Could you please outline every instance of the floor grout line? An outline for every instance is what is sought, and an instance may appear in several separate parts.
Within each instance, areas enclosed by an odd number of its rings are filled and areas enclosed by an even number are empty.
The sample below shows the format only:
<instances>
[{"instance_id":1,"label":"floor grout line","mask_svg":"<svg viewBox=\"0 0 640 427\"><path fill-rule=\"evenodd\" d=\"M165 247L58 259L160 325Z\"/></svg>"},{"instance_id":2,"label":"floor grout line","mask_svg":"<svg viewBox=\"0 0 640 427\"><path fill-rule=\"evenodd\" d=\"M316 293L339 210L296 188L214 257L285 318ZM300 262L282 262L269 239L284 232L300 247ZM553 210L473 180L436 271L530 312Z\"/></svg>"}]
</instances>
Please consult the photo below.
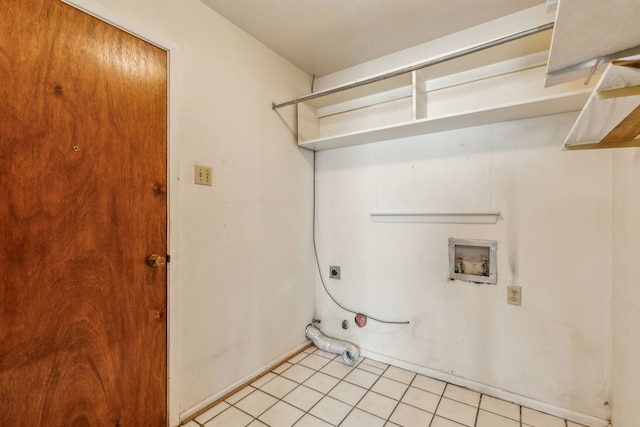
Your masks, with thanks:
<instances>
[{"instance_id":1,"label":"floor grout line","mask_svg":"<svg viewBox=\"0 0 640 427\"><path fill-rule=\"evenodd\" d=\"M476 413L476 415L474 423L474 427L477 427L477 425L480 413L480 408L482 403L482 399L484 395L485 394L480 394L480 399L479 397L478 405Z\"/></svg>"}]
</instances>

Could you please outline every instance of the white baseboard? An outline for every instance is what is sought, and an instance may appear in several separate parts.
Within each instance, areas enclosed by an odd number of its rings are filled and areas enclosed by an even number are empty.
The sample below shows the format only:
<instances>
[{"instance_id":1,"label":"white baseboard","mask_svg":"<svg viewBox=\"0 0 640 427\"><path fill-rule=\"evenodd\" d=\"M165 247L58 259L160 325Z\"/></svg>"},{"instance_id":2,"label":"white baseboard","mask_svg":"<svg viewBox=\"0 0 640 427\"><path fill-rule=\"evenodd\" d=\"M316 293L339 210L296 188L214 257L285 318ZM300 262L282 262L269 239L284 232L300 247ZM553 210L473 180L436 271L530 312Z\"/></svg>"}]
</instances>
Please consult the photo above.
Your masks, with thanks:
<instances>
[{"instance_id":1,"label":"white baseboard","mask_svg":"<svg viewBox=\"0 0 640 427\"><path fill-rule=\"evenodd\" d=\"M459 386L464 387L497 398L562 418L590 427L611 427L610 421L572 411L552 405L533 399L460 377L407 362L374 352L365 349L361 349L361 355L376 361L385 363Z\"/></svg>"},{"instance_id":2,"label":"white baseboard","mask_svg":"<svg viewBox=\"0 0 640 427\"><path fill-rule=\"evenodd\" d=\"M263 374L268 372L288 359L293 355L299 352L310 344L310 341L306 341L289 351L275 358L261 367L222 390L218 392L194 406L180 413L180 418L181 422L187 419L211 405L223 397Z\"/></svg>"}]
</instances>

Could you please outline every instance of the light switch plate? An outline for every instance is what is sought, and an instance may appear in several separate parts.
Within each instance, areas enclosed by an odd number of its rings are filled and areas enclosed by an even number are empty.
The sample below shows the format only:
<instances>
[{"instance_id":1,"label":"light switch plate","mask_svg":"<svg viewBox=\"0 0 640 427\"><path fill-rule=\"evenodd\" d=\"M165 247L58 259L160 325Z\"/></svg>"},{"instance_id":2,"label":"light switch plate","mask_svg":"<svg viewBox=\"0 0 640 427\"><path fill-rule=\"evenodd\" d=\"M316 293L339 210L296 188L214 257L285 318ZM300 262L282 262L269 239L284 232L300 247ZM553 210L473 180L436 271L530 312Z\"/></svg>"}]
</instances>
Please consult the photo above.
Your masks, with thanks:
<instances>
[{"instance_id":1,"label":"light switch plate","mask_svg":"<svg viewBox=\"0 0 640 427\"><path fill-rule=\"evenodd\" d=\"M207 166L195 165L195 174L194 183L196 184L203 185L212 186L212 168Z\"/></svg>"}]
</instances>

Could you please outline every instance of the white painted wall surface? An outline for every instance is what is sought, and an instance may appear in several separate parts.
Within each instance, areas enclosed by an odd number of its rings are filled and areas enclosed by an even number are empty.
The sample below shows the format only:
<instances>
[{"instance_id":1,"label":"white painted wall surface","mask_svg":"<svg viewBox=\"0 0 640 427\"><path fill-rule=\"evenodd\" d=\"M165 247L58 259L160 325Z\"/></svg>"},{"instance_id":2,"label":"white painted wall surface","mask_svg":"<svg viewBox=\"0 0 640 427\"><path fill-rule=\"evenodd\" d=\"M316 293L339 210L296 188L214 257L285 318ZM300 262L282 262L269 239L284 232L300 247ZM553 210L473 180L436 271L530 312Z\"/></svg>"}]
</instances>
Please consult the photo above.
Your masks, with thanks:
<instances>
[{"instance_id":1,"label":"white painted wall surface","mask_svg":"<svg viewBox=\"0 0 640 427\"><path fill-rule=\"evenodd\" d=\"M637 386L640 382L640 338L638 332L640 321L640 265L637 260L640 237L640 226L638 222L640 215L640 150L635 148L617 150L614 155L613 226L613 363L612 390L612 422L615 427L636 426L640 417L640 407L638 403Z\"/></svg>"},{"instance_id":2,"label":"white painted wall surface","mask_svg":"<svg viewBox=\"0 0 640 427\"><path fill-rule=\"evenodd\" d=\"M611 208L611 155L605 152L561 152L559 148L577 114L566 114L496 124L317 153L318 247L323 274L331 264L342 266L342 280L327 280L331 290L345 306L386 319L411 321L409 326L384 325L371 321L362 330L353 324L353 316L336 307L317 285L317 311L324 333L354 341L365 351L488 386L580 414L609 419L610 376ZM450 237L498 241L498 285L483 285L447 280L448 264L447 242ZM501 211L501 219L494 225L402 223L373 223L370 212L467 212L471 211ZM523 306L507 305L507 285L522 285ZM352 327L346 331L341 330L341 319L348 319Z\"/></svg>"},{"instance_id":3,"label":"white painted wall surface","mask_svg":"<svg viewBox=\"0 0 640 427\"><path fill-rule=\"evenodd\" d=\"M298 149L292 132L294 111L272 112L270 103L289 99L309 90L310 78L277 55L196 0L97 0L107 9L137 27L142 27L170 40L178 46L178 68L170 71L180 75L171 102L179 104L172 120L172 132L179 147L171 160L172 184L176 181L179 194L171 193L171 208L174 215L172 227L179 227L178 241L173 243L171 268L178 268L177 298L170 302L169 316L179 329L170 332L173 371L180 379L172 382L171 421L176 424L176 413L189 414L215 399L305 342L304 329L313 315L314 299L311 233L312 197L312 153ZM195 163L213 166L213 187L193 185Z\"/></svg>"}]
</instances>

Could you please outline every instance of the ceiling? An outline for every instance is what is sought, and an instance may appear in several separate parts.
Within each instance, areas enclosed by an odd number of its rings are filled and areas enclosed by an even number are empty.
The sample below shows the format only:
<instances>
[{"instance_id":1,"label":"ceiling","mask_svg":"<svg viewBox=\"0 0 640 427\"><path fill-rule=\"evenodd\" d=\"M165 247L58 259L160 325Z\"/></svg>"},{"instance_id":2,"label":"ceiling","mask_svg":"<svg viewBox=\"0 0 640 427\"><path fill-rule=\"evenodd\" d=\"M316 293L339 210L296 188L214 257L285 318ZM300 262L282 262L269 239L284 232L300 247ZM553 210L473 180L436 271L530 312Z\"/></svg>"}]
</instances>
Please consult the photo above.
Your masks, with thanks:
<instances>
[{"instance_id":1,"label":"ceiling","mask_svg":"<svg viewBox=\"0 0 640 427\"><path fill-rule=\"evenodd\" d=\"M310 75L322 76L407 48L543 3L546 0L443 0L439 1L427 0L200 0L205 4L234 24L272 49Z\"/></svg>"}]
</instances>

